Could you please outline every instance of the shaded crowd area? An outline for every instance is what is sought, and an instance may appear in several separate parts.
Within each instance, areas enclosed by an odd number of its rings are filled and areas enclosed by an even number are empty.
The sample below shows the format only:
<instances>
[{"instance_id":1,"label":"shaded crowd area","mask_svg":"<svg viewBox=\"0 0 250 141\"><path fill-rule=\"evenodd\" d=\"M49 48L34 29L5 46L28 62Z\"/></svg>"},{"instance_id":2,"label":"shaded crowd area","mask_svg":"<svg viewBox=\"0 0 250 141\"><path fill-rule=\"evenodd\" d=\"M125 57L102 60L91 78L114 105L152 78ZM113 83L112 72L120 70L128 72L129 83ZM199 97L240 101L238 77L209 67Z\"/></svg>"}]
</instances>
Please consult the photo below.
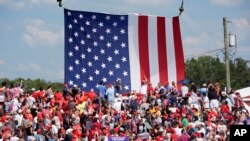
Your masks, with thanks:
<instances>
[{"instance_id":1,"label":"shaded crowd area","mask_svg":"<svg viewBox=\"0 0 250 141\"><path fill-rule=\"evenodd\" d=\"M239 94L233 92L227 93L221 87L219 82L212 83L196 84L193 81L189 83L184 83L178 88L174 82L161 84L154 86L146 80L142 81L141 87L128 93L123 93L122 88L122 83L118 79L115 83L109 83L99 82L98 86L88 91L81 91L77 85L70 86L66 83L62 86L64 91L53 91L52 87L43 88L43 85L38 89L33 88L29 90L25 90L22 82L15 84L4 81L0 87L0 140L5 141L113 141L117 140L132 141L224 141L229 140L230 125L250 125L250 115L243 105L243 101Z\"/></svg>"}]
</instances>

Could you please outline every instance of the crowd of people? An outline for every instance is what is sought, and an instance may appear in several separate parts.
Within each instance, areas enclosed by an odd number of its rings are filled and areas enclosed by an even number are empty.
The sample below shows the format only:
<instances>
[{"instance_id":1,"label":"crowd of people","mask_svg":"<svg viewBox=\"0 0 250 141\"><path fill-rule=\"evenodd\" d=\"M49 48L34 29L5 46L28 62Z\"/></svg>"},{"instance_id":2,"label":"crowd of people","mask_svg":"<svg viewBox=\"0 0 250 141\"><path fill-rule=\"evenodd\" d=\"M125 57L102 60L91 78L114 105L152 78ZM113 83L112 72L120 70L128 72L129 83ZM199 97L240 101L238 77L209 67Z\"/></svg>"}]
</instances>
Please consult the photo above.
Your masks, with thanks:
<instances>
[{"instance_id":1,"label":"crowd of people","mask_svg":"<svg viewBox=\"0 0 250 141\"><path fill-rule=\"evenodd\" d=\"M105 83L101 81L97 87L88 91L81 91L77 85L70 86L66 83L62 86L64 91L53 91L52 87L43 88L42 86L38 89L33 88L29 90L24 89L23 82L16 84L3 81L0 87L0 141L100 141L122 140L127 141L225 141L229 139L230 125L239 124L250 125L250 116L244 107L242 99L238 93L226 93L221 87L219 81L214 83L206 83L199 85L194 82L184 83L179 87L173 82L159 83L158 86L154 86L145 79L142 82L141 88L127 93L123 93L122 88L122 84L119 80L114 83Z\"/></svg>"}]
</instances>

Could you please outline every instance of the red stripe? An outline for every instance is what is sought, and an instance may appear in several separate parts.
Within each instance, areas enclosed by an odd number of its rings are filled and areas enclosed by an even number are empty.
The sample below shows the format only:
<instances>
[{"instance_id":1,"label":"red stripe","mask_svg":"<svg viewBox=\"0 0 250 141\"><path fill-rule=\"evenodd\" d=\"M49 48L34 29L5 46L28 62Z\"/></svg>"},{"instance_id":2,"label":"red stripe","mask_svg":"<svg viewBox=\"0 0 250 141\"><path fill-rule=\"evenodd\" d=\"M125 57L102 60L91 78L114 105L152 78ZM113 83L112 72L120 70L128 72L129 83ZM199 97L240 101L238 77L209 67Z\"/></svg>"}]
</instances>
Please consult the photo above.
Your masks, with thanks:
<instances>
[{"instance_id":1,"label":"red stripe","mask_svg":"<svg viewBox=\"0 0 250 141\"><path fill-rule=\"evenodd\" d=\"M168 79L167 58L166 41L166 30L165 21L165 17L157 17L157 33L158 49L158 54L159 70L159 78L161 83L164 84L165 84Z\"/></svg>"},{"instance_id":2,"label":"red stripe","mask_svg":"<svg viewBox=\"0 0 250 141\"><path fill-rule=\"evenodd\" d=\"M173 17L173 23L172 21L173 27L173 32L174 30L173 35L174 39L175 53L176 64L177 78L177 82L184 79L185 78L185 74L184 57L182 43L182 41L180 29L179 18L177 17Z\"/></svg>"},{"instance_id":3,"label":"red stripe","mask_svg":"<svg viewBox=\"0 0 250 141\"><path fill-rule=\"evenodd\" d=\"M149 61L149 57L148 36L148 17L146 16L139 16L138 26L138 30L139 48L139 54L140 66L140 70L141 80L145 80L144 79L145 76L148 80L149 83L150 81L150 76Z\"/></svg>"}]
</instances>

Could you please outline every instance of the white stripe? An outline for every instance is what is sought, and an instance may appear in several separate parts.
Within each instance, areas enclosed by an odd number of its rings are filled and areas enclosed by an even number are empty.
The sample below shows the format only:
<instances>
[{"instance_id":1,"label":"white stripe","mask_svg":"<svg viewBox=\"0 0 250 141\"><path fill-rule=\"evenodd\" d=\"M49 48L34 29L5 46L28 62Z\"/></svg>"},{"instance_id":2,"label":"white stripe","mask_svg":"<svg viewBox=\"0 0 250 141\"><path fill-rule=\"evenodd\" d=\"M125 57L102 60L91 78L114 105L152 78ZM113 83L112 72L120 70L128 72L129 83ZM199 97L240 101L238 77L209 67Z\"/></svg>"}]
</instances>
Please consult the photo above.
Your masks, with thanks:
<instances>
[{"instance_id":1,"label":"white stripe","mask_svg":"<svg viewBox=\"0 0 250 141\"><path fill-rule=\"evenodd\" d=\"M157 34L157 17L153 16L149 16L148 19L148 30L149 48L149 56L150 74L150 79L153 86L157 86L159 82L159 68L158 55L158 51Z\"/></svg>"},{"instance_id":2,"label":"white stripe","mask_svg":"<svg viewBox=\"0 0 250 141\"><path fill-rule=\"evenodd\" d=\"M168 69L168 80L171 85L172 81L175 81L175 83L177 79L176 68L175 52L174 47L173 32L172 19L168 18L170 19L165 19L167 20L166 23L167 37L166 35L167 49L167 59L168 67L167 65Z\"/></svg>"},{"instance_id":3,"label":"white stripe","mask_svg":"<svg viewBox=\"0 0 250 141\"><path fill-rule=\"evenodd\" d=\"M138 91L141 85L140 72L139 54L138 37L138 15L134 15L130 14L128 17L128 37L129 51L129 55L130 59L129 60L130 64L130 68L131 90L135 90Z\"/></svg>"}]
</instances>

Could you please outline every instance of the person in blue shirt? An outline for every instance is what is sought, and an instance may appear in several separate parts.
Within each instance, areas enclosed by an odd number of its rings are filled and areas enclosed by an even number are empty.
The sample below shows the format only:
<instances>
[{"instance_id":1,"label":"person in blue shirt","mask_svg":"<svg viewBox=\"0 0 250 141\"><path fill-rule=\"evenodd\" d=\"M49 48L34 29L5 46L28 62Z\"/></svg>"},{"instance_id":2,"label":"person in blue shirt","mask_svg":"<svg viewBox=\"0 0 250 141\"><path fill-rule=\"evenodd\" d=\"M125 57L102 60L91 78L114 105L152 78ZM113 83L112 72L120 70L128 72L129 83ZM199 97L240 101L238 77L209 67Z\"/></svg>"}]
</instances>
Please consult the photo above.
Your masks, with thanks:
<instances>
[{"instance_id":1,"label":"person in blue shirt","mask_svg":"<svg viewBox=\"0 0 250 141\"><path fill-rule=\"evenodd\" d=\"M98 86L97 87L98 91L97 94L99 97L99 101L102 102L103 100L107 100L105 98L106 93L106 89L105 84L103 81L100 81Z\"/></svg>"},{"instance_id":2,"label":"person in blue shirt","mask_svg":"<svg viewBox=\"0 0 250 141\"><path fill-rule=\"evenodd\" d=\"M109 105L112 105L115 99L115 90L113 85L112 84L108 84L107 86L106 93L107 97L107 101Z\"/></svg>"}]
</instances>

